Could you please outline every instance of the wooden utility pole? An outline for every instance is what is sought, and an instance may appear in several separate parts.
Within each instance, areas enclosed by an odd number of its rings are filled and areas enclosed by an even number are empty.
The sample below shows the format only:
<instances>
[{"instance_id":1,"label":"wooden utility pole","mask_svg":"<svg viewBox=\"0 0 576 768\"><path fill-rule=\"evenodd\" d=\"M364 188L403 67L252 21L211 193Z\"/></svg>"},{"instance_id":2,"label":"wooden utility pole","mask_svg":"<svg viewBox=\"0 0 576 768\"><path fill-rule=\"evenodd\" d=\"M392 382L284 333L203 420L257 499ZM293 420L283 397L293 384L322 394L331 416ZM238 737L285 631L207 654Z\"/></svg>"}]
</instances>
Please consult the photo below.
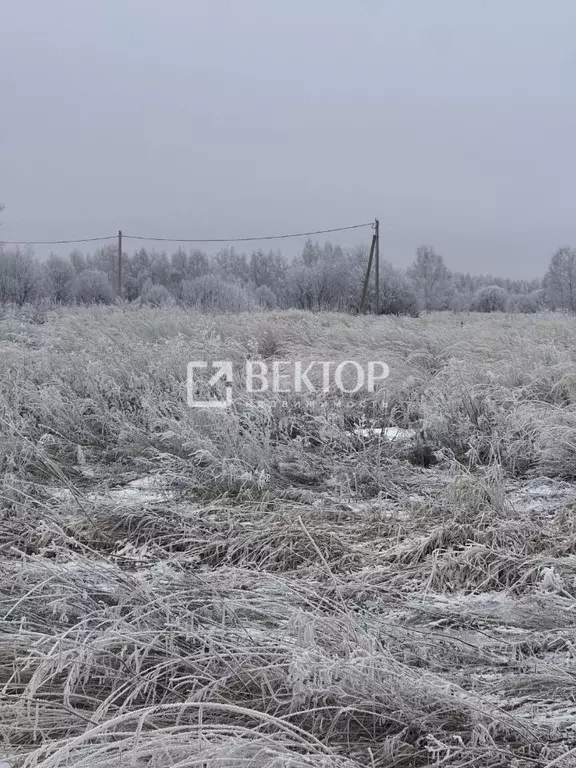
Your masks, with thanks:
<instances>
[{"instance_id":1,"label":"wooden utility pole","mask_svg":"<svg viewBox=\"0 0 576 768\"><path fill-rule=\"evenodd\" d=\"M360 308L360 313L364 313L365 303L366 297L374 255L376 243L376 237L374 234L372 241L369 257L368 263L365 275L362 294Z\"/></svg>"},{"instance_id":2,"label":"wooden utility pole","mask_svg":"<svg viewBox=\"0 0 576 768\"><path fill-rule=\"evenodd\" d=\"M373 261L375 261L375 311L378 315L380 306L379 283L379 220L376 219L373 226L374 230L367 268L365 274L362 294L360 308L360 314L364 311L367 293Z\"/></svg>"},{"instance_id":3,"label":"wooden utility pole","mask_svg":"<svg viewBox=\"0 0 576 768\"><path fill-rule=\"evenodd\" d=\"M118 297L122 299L123 293L123 288L122 265L122 232L120 229L118 232L118 262L117 266L118 284L117 289Z\"/></svg>"},{"instance_id":4,"label":"wooden utility pole","mask_svg":"<svg viewBox=\"0 0 576 768\"><path fill-rule=\"evenodd\" d=\"M374 231L375 249L375 314L380 315L380 273L379 242L379 220L375 219Z\"/></svg>"}]
</instances>

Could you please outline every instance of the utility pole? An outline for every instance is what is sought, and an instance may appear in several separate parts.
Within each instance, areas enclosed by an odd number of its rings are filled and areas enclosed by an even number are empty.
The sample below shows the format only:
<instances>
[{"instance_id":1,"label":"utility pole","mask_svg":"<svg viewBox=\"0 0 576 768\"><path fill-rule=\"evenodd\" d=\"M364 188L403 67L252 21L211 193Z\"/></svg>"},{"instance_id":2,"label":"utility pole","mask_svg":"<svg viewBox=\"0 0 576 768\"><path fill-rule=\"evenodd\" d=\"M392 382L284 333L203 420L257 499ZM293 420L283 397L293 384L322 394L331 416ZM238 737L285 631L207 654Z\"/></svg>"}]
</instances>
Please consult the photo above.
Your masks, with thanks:
<instances>
[{"instance_id":1,"label":"utility pole","mask_svg":"<svg viewBox=\"0 0 576 768\"><path fill-rule=\"evenodd\" d=\"M369 283L370 276L375 249L376 243L376 235L373 235L372 242L369 257L368 263L365 275L362 294L360 308L360 313L364 312L366 296Z\"/></svg>"},{"instance_id":2,"label":"utility pole","mask_svg":"<svg viewBox=\"0 0 576 768\"><path fill-rule=\"evenodd\" d=\"M123 288L122 265L122 240L123 238L121 229L118 232L118 262L117 266L118 284L117 289L118 297L121 299L123 295Z\"/></svg>"},{"instance_id":3,"label":"utility pole","mask_svg":"<svg viewBox=\"0 0 576 768\"><path fill-rule=\"evenodd\" d=\"M375 249L375 314L380 315L380 277L379 230L379 220L375 219L374 229Z\"/></svg>"},{"instance_id":4,"label":"utility pole","mask_svg":"<svg viewBox=\"0 0 576 768\"><path fill-rule=\"evenodd\" d=\"M380 265L379 258L379 220L376 218L373 226L374 232L372 240L368 263L364 279L363 288L360 306L360 313L364 312L365 305L368 287L370 279L373 261L375 261L375 313L379 313L380 304L379 283L380 273L379 269Z\"/></svg>"}]
</instances>

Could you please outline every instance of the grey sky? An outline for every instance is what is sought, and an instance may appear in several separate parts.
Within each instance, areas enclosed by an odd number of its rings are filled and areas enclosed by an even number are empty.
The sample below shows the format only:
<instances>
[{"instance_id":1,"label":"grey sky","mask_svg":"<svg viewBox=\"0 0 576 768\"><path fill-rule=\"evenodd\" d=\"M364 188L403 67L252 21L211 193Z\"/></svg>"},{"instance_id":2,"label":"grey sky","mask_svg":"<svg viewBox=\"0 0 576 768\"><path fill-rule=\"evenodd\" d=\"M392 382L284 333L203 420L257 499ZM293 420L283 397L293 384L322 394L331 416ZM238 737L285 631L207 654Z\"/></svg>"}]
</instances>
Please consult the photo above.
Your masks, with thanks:
<instances>
[{"instance_id":1,"label":"grey sky","mask_svg":"<svg viewBox=\"0 0 576 768\"><path fill-rule=\"evenodd\" d=\"M0 0L0 200L6 204L1 231L3 239L50 239L108 234L120 228L134 234L199 237L238 236L337 226L381 218L383 256L401 266L408 265L421 242L432 242L451 268L528 277L541 274L557 245L576 241L576 203L572 189L576 160L576 2L565 0ZM363 240L361 232L333 240L348 245Z\"/></svg>"}]
</instances>

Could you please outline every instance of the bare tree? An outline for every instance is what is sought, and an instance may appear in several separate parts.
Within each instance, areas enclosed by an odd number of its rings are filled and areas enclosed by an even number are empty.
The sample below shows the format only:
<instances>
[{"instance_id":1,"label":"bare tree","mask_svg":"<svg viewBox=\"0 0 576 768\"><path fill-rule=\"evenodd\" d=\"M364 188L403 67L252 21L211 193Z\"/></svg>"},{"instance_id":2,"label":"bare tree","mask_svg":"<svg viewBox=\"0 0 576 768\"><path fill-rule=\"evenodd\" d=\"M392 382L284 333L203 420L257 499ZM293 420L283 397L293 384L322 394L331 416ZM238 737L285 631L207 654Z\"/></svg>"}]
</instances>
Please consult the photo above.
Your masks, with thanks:
<instances>
[{"instance_id":1,"label":"bare tree","mask_svg":"<svg viewBox=\"0 0 576 768\"><path fill-rule=\"evenodd\" d=\"M437 254L432 246L424 245L418 248L415 262L407 269L407 275L412 281L423 308L427 311L444 308L450 274L444 263L441 255Z\"/></svg>"},{"instance_id":2,"label":"bare tree","mask_svg":"<svg viewBox=\"0 0 576 768\"><path fill-rule=\"evenodd\" d=\"M114 298L114 292L113 287L106 273L100 270L86 269L81 272L74 280L74 293L76 300L88 304L96 303L109 304L113 302Z\"/></svg>"},{"instance_id":3,"label":"bare tree","mask_svg":"<svg viewBox=\"0 0 576 768\"><path fill-rule=\"evenodd\" d=\"M0 250L0 303L14 303L20 306L31 301L36 297L38 286L38 272L37 265L30 250L22 250L18 248L12 250Z\"/></svg>"},{"instance_id":4,"label":"bare tree","mask_svg":"<svg viewBox=\"0 0 576 768\"><path fill-rule=\"evenodd\" d=\"M73 283L75 275L75 271L70 260L67 260L52 253L46 262L43 266L44 278L44 283L43 288L48 297L59 303L65 303L69 301L73 298Z\"/></svg>"},{"instance_id":5,"label":"bare tree","mask_svg":"<svg viewBox=\"0 0 576 768\"><path fill-rule=\"evenodd\" d=\"M548 270L544 279L544 284L547 302L552 308L567 309L573 313L576 308L576 249L564 245L554 254L550 262Z\"/></svg>"},{"instance_id":6,"label":"bare tree","mask_svg":"<svg viewBox=\"0 0 576 768\"><path fill-rule=\"evenodd\" d=\"M383 262L381 266L380 309L382 314L409 315L418 316L418 300L411 283L408 279L401 271L396 269L388 262Z\"/></svg>"},{"instance_id":7,"label":"bare tree","mask_svg":"<svg viewBox=\"0 0 576 768\"><path fill-rule=\"evenodd\" d=\"M249 270L250 278L256 287L266 286L276 292L285 280L287 266L280 254L276 254L271 251L267 253L260 250L252 253L249 262Z\"/></svg>"}]
</instances>

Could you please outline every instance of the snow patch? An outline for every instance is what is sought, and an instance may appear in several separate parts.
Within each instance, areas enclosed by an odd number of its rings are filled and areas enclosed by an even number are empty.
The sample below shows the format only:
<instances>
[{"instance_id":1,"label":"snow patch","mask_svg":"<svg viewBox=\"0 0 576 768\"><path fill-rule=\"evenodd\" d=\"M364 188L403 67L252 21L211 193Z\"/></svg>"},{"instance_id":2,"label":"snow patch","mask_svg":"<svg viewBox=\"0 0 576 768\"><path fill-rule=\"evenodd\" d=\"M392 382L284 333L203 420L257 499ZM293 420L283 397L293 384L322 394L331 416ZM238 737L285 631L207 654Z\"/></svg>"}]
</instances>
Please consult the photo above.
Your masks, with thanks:
<instances>
[{"instance_id":1,"label":"snow patch","mask_svg":"<svg viewBox=\"0 0 576 768\"><path fill-rule=\"evenodd\" d=\"M125 505L141 505L168 501L174 498L174 493L163 487L161 479L155 476L145 476L127 483L124 487L112 489L105 492L91 492L81 495L81 498L91 502L102 503L116 502ZM52 498L70 502L74 497L73 493L67 488L53 488L50 492Z\"/></svg>"},{"instance_id":2,"label":"snow patch","mask_svg":"<svg viewBox=\"0 0 576 768\"><path fill-rule=\"evenodd\" d=\"M354 435L366 438L373 436L381 437L390 441L413 439L416 435L416 430L402 429L398 427L389 427L387 428L357 428L350 432L345 433L349 436Z\"/></svg>"}]
</instances>

